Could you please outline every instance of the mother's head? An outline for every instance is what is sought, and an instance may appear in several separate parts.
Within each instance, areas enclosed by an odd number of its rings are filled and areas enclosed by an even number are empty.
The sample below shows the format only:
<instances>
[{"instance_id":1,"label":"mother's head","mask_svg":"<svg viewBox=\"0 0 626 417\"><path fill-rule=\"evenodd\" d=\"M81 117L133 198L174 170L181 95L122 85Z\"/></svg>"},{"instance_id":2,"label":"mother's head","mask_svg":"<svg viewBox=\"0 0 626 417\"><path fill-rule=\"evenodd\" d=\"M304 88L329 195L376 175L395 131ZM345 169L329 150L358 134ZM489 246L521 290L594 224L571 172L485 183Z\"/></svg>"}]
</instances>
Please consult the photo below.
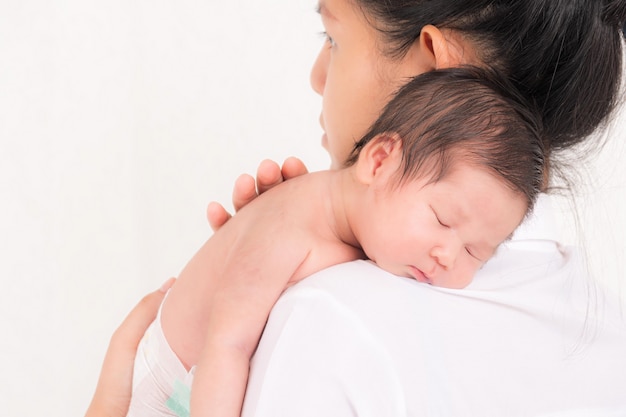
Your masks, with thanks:
<instances>
[{"instance_id":1,"label":"mother's head","mask_svg":"<svg viewBox=\"0 0 626 417\"><path fill-rule=\"evenodd\" d=\"M320 122L325 131L324 144L331 155L333 168L341 166L349 154L354 144L366 131L398 88L415 75L435 69L468 64L491 67L501 72L518 88L528 101L536 103L542 115L547 150L567 148L580 142L606 119L616 104L620 82L622 53L620 29L626 15L626 1L616 0L321 0L319 9L328 39L321 51L312 70L311 80L314 90L323 96L323 109Z\"/></svg>"}]
</instances>

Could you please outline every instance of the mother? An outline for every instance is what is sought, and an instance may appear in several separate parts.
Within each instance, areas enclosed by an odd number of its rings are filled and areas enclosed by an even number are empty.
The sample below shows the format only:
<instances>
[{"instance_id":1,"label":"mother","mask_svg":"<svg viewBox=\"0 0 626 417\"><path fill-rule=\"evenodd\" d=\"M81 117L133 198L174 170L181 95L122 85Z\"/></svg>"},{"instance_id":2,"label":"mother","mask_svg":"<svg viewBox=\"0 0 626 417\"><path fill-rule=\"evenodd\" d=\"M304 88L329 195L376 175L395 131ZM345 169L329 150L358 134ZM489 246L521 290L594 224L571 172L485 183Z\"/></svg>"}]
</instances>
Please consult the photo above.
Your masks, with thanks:
<instances>
[{"instance_id":1,"label":"mother","mask_svg":"<svg viewBox=\"0 0 626 417\"><path fill-rule=\"evenodd\" d=\"M608 415L626 410L626 328L610 301L591 296L591 284L576 252L562 247L549 229L551 221L546 196L538 205L534 217L525 223L494 260L490 261L466 291L441 290L390 276L365 261L344 264L319 273L289 290L276 305L254 360L244 412L244 416L439 415L547 415L556 411L582 415ZM341 165L355 141L373 121L395 90L412 76L432 69L465 64L492 66L507 75L516 86L542 109L546 145L554 154L583 142L599 148L588 136L608 118L617 101L622 67L622 38L620 30L626 16L626 1L616 0L322 0L320 12L328 38L313 68L311 79L314 90L324 97L320 121L325 132L323 144L330 154L333 168ZM261 190L282 179L275 165L261 166ZM249 179L239 183L235 197L237 207L255 196ZM106 398L123 395L106 385L95 394L92 412ZM228 216L214 205L209 214L212 225L219 226ZM287 178L304 170L297 163L283 169ZM111 378L110 364L104 364L102 379ZM135 333L121 332L131 342ZM111 348L116 353L129 348Z\"/></svg>"}]
</instances>

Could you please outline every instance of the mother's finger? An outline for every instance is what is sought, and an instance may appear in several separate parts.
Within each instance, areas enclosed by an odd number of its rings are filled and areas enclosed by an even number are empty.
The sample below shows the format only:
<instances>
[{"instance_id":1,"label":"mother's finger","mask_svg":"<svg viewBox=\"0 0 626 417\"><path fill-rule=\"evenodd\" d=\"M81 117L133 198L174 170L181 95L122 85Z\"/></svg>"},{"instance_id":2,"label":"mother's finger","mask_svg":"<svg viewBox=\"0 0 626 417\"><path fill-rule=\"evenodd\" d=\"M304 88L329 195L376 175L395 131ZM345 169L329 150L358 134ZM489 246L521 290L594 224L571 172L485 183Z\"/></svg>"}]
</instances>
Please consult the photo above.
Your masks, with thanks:
<instances>
[{"instance_id":1,"label":"mother's finger","mask_svg":"<svg viewBox=\"0 0 626 417\"><path fill-rule=\"evenodd\" d=\"M161 303L167 291L175 282L175 278L171 278L162 285L160 289L149 294L142 299L128 315L112 336L103 363L95 394L87 411L85 417L125 417L128 411L132 390L132 380L135 358L138 345L148 327L156 317Z\"/></svg>"}]
</instances>

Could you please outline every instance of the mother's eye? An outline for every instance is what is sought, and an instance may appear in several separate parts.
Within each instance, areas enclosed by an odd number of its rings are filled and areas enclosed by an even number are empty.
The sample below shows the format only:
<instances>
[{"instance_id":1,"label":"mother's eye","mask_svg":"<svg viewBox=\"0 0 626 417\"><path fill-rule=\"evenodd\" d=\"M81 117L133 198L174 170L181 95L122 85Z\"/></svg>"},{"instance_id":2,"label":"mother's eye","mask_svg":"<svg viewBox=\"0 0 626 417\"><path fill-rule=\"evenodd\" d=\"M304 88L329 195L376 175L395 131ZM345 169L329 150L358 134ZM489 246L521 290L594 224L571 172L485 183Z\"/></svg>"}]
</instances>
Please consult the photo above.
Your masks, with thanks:
<instances>
[{"instance_id":1,"label":"mother's eye","mask_svg":"<svg viewBox=\"0 0 626 417\"><path fill-rule=\"evenodd\" d=\"M319 34L324 38L324 40L331 46L329 47L333 47L335 46L335 42L333 38L325 31L324 31Z\"/></svg>"}]
</instances>

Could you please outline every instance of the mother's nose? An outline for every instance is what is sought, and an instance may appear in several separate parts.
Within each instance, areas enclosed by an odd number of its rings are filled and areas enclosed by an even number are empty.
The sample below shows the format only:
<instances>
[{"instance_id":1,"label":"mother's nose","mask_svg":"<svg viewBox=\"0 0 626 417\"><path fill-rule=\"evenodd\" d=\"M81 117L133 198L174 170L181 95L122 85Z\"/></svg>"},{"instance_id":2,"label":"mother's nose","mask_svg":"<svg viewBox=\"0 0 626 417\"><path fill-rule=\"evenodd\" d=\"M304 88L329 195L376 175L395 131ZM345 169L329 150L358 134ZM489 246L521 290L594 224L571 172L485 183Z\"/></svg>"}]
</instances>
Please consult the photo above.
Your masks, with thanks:
<instances>
[{"instance_id":1,"label":"mother's nose","mask_svg":"<svg viewBox=\"0 0 626 417\"><path fill-rule=\"evenodd\" d=\"M327 43L325 42L316 59L314 63L311 71L310 78L311 85L313 90L320 95L323 95L324 90L325 86L328 68L329 60L329 49Z\"/></svg>"}]
</instances>

